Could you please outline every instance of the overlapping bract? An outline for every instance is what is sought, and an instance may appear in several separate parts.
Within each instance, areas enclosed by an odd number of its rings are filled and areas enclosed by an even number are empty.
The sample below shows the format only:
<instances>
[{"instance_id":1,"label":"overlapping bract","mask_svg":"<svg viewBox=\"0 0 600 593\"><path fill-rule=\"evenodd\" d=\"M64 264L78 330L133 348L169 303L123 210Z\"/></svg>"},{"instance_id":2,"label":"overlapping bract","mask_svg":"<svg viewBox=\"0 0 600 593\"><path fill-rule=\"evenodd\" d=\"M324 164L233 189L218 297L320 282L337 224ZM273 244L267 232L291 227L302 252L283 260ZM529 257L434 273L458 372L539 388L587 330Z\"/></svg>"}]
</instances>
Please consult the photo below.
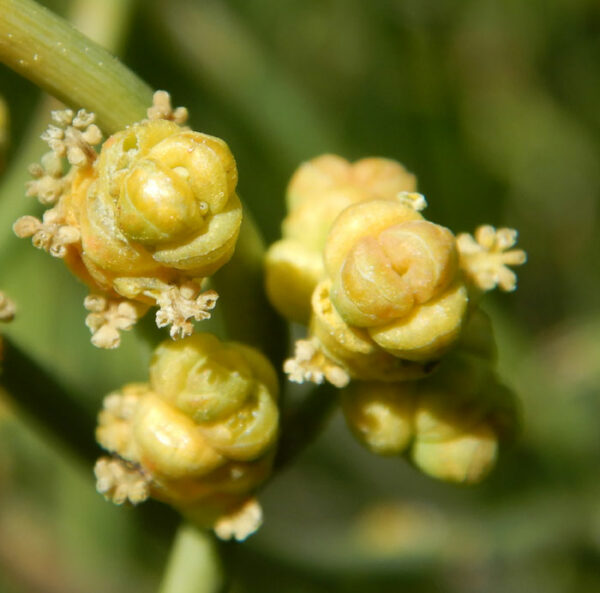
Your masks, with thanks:
<instances>
[{"instance_id":1,"label":"overlapping bract","mask_svg":"<svg viewBox=\"0 0 600 593\"><path fill-rule=\"evenodd\" d=\"M349 426L358 439L370 450L381 455L405 455L423 472L435 478L464 483L476 483L485 477L495 464L501 442L511 441L517 422L517 410L514 395L500 383L495 372L495 347L489 317L477 310L471 317L456 349L443 359L435 373L421 381L389 382L355 382L341 392L342 408Z\"/></svg>"},{"instance_id":2,"label":"overlapping bract","mask_svg":"<svg viewBox=\"0 0 600 593\"><path fill-rule=\"evenodd\" d=\"M415 178L398 163L390 159L372 158L362 159L353 164L336 155L323 155L301 165L290 182L287 192L288 215L282 223L283 239L273 244L268 251L266 259L266 289L272 303L285 318L306 324L310 316L310 297L316 285L324 276L322 253L332 223L343 210L352 204L371 199L393 199L399 192L414 191L416 184Z\"/></svg>"},{"instance_id":3,"label":"overlapping bract","mask_svg":"<svg viewBox=\"0 0 600 593\"><path fill-rule=\"evenodd\" d=\"M506 267L526 261L521 250L505 251L516 243L516 231L481 226L474 239L464 234L457 239L449 229L426 220L420 212L426 205L424 197L414 192L416 180L399 164L386 159L366 158L353 165L327 154L301 166L288 187L289 214L283 225L284 238L269 249L266 265L268 293L275 307L291 320L309 324L308 338L297 341L295 356L285 362L284 369L292 381L329 382L343 390L343 402L349 426L370 449L381 454L408 454L417 466L430 475L454 481L473 482L482 478L494 463L499 442L507 436L516 420L513 395L498 382L493 370L493 340L489 324L484 323L477 305L482 292L498 286L507 291L515 288L514 273ZM483 340L489 346L484 354L476 350Z\"/></svg>"},{"instance_id":4,"label":"overlapping bract","mask_svg":"<svg viewBox=\"0 0 600 593\"><path fill-rule=\"evenodd\" d=\"M225 142L217 138L189 130L176 122L172 112L163 105L164 94L156 93L155 106L148 111L154 118L137 123L111 136L97 153L93 146L101 141L101 133L93 123L93 116L85 113L54 112L55 126L51 126L44 137L52 149L31 171L37 179L29 184L29 193L53 208L46 211L42 221L30 216L19 219L14 228L18 236L31 236L35 245L63 258L72 270L105 300L103 309L98 307L98 297L88 309L94 317L87 322L94 335L93 342L100 347L116 347L119 342L119 329L127 329L152 305L158 305L157 323L160 327L170 325L172 338L188 335L193 331L191 321L208 318L218 296L213 292L201 293L201 283L232 257L242 220L241 204L236 194L237 172L235 161ZM111 309L124 300L134 301L137 305L128 307L130 318L127 323L114 323ZM63 156L72 166L66 174L62 174Z\"/></svg>"},{"instance_id":5,"label":"overlapping bract","mask_svg":"<svg viewBox=\"0 0 600 593\"><path fill-rule=\"evenodd\" d=\"M270 473L278 430L277 383L276 373L266 358L253 348L237 343L221 343L214 335L202 333L174 342L165 342L158 347L151 362L149 383L128 385L107 397L99 417L97 440L104 448L115 455L114 459L102 458L97 465L98 489L115 502L140 502L149 496L172 504L198 524L213 527L221 537L243 539L261 525L260 507L253 497L254 492Z\"/></svg>"},{"instance_id":6,"label":"overlapping bract","mask_svg":"<svg viewBox=\"0 0 600 593\"><path fill-rule=\"evenodd\" d=\"M424 361L438 358L459 334L466 311L468 291L458 273L458 260L455 238L448 229L424 220L420 213L401 201L391 199L366 201L349 207L340 214L330 229L324 252L325 267L332 284L330 294L332 304L347 325L356 328L365 328L370 338L380 347L394 356L405 360Z\"/></svg>"}]
</instances>

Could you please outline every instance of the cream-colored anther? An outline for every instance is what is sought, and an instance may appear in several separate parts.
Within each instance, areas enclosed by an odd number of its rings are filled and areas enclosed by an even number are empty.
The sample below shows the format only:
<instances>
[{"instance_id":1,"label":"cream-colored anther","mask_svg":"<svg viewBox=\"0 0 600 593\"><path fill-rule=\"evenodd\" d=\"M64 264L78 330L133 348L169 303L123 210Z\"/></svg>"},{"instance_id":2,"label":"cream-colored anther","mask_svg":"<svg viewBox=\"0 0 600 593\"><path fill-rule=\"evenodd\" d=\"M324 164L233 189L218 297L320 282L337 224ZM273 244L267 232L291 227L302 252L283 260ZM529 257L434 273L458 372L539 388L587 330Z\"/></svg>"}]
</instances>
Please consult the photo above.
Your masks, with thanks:
<instances>
[{"instance_id":1,"label":"cream-colored anther","mask_svg":"<svg viewBox=\"0 0 600 593\"><path fill-rule=\"evenodd\" d=\"M59 111L52 111L52 118L57 125L49 125L48 129L42 135L42 140L46 141L54 154L61 158L65 157L72 166L83 167L92 163L96 160L97 156L94 146L102 142L102 135L100 130L94 123L95 115L84 110L79 110L76 115L70 109Z\"/></svg>"},{"instance_id":2,"label":"cream-colored anther","mask_svg":"<svg viewBox=\"0 0 600 593\"><path fill-rule=\"evenodd\" d=\"M321 349L320 342L315 338L305 340L298 340L295 344L295 350L294 357L286 360L283 369L290 381L298 383L310 382L321 384L326 380L333 385L339 388L345 387L350 382L350 376L346 370L336 364L325 355Z\"/></svg>"},{"instance_id":3,"label":"cream-colored anther","mask_svg":"<svg viewBox=\"0 0 600 593\"><path fill-rule=\"evenodd\" d=\"M26 183L26 196L37 197L40 203L46 206L50 206L56 203L61 196L68 190L71 181L69 176L63 175L62 160L53 152L47 152L41 159L41 163L32 164L29 168L29 172L35 179Z\"/></svg>"},{"instance_id":4,"label":"cream-colored anther","mask_svg":"<svg viewBox=\"0 0 600 593\"><path fill-rule=\"evenodd\" d=\"M120 459L114 458L102 457L95 464L94 471L96 478L96 488L99 493L115 504L120 505L128 501L133 504L141 503L149 497L149 480L139 468L131 465Z\"/></svg>"},{"instance_id":5,"label":"cream-colored anther","mask_svg":"<svg viewBox=\"0 0 600 593\"><path fill-rule=\"evenodd\" d=\"M69 246L77 243L80 239L80 232L76 227L66 224L63 218L56 209L51 209L44 213L42 221L32 216L23 216L16 221L13 226L13 230L19 238L32 237L32 243L36 248L44 250L54 257L61 258L65 257Z\"/></svg>"},{"instance_id":6,"label":"cream-colored anther","mask_svg":"<svg viewBox=\"0 0 600 593\"><path fill-rule=\"evenodd\" d=\"M130 330L147 309L147 305L123 299L109 299L102 295L93 294L87 296L84 301L84 308L90 312L86 317L85 322L92 334L91 343L100 348L111 349L118 347L121 341L120 332Z\"/></svg>"},{"instance_id":7,"label":"cream-colored anther","mask_svg":"<svg viewBox=\"0 0 600 593\"><path fill-rule=\"evenodd\" d=\"M228 514L221 517L217 520L214 526L215 534L222 540L230 540L243 541L250 535L259 529L263 521L263 515L261 506L255 498L251 498L245 502L242 506Z\"/></svg>"},{"instance_id":8,"label":"cream-colored anther","mask_svg":"<svg viewBox=\"0 0 600 593\"><path fill-rule=\"evenodd\" d=\"M178 124L181 125L185 124L188 118L188 112L187 108L183 107L172 108L170 96L168 92L161 90L154 92L153 99L153 105L147 111L147 115L150 120L163 119L173 121Z\"/></svg>"},{"instance_id":9,"label":"cream-colored anther","mask_svg":"<svg viewBox=\"0 0 600 593\"><path fill-rule=\"evenodd\" d=\"M415 192L408 192L404 191L399 193L397 197L399 201L408 205L414 209L419 212L423 210L427 207L427 203L425 198L422 194Z\"/></svg>"},{"instance_id":10,"label":"cream-colored anther","mask_svg":"<svg viewBox=\"0 0 600 593\"><path fill-rule=\"evenodd\" d=\"M457 241L460 258L460 266L468 280L479 289L483 291L491 290L497 287L504 291L512 291L516 289L517 281L516 274L507 266L516 266L524 264L527 258L525 252L520 249L511 249L517 242L517 231L513 229L503 228L496 230L493 226L484 225L477 228L474 236L464 233L457 236Z\"/></svg>"}]
</instances>

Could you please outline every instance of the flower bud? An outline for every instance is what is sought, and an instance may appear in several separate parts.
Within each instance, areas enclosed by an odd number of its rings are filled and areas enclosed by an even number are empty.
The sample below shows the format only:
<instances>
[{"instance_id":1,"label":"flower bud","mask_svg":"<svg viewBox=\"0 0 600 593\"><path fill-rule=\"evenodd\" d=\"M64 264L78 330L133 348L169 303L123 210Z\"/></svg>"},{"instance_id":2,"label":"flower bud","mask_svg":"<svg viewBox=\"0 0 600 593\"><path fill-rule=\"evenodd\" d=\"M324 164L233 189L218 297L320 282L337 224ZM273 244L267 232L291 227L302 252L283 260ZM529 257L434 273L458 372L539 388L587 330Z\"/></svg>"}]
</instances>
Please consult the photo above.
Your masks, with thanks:
<instances>
[{"instance_id":1,"label":"flower bud","mask_svg":"<svg viewBox=\"0 0 600 593\"><path fill-rule=\"evenodd\" d=\"M323 275L323 265L322 256L320 252L306 248L303 244L296 240L283 239L272 244L267 252L265 262L265 289L269 300L286 319L306 324L310 317L311 311L310 300L315 287Z\"/></svg>"},{"instance_id":2,"label":"flower bud","mask_svg":"<svg viewBox=\"0 0 600 593\"><path fill-rule=\"evenodd\" d=\"M322 253L331 225L342 211L353 204L376 198L394 200L399 192L415 190L415 178L398 163L389 159L375 158L362 159L353 164L340 157L332 155L323 155L301 165L290 181L287 193L288 215L282 225L283 241L273 245L266 256L266 280L267 294L276 308L289 319L303 323L308 323L310 294L318 282L324 275ZM294 304L290 304L289 299L293 291Z\"/></svg>"},{"instance_id":3,"label":"flower bud","mask_svg":"<svg viewBox=\"0 0 600 593\"><path fill-rule=\"evenodd\" d=\"M419 388L419 401L415 417L416 438L411 453L411 457L416 466L426 473L439 479L458 482L473 483L481 481L494 466L497 458L500 441L510 437L516 424L516 414L512 392L500 384L490 369L483 371L476 369L477 363L472 357L463 368L464 372L469 373L468 367L472 367L472 376L465 381L464 377L457 381L447 375L445 369L441 369L436 377L424 381ZM464 392L458 389L466 384ZM454 370L454 379L458 376Z\"/></svg>"},{"instance_id":4,"label":"flower bud","mask_svg":"<svg viewBox=\"0 0 600 593\"><path fill-rule=\"evenodd\" d=\"M357 381L343 389L341 393L341 405L348 425L358 440L374 453L381 455L395 455L403 453L409 446L414 436L414 416L416 400L416 382L411 381L395 383Z\"/></svg>"},{"instance_id":5,"label":"flower bud","mask_svg":"<svg viewBox=\"0 0 600 593\"><path fill-rule=\"evenodd\" d=\"M517 424L516 402L513 393L499 382L493 369L496 351L489 318L479 310L475 310L471 316L456 350L447 356L441 364L437 373L419 383L418 390L418 401L415 414L415 441L411 453L412 461L425 473L440 479L459 482L474 483L483 479L495 464L500 443L513 437Z\"/></svg>"},{"instance_id":6,"label":"flower bud","mask_svg":"<svg viewBox=\"0 0 600 593\"><path fill-rule=\"evenodd\" d=\"M203 277L211 274L231 257L241 222L241 206L235 192L237 173L232 155L223 141L204 134L183 130L173 122L162 120L140 122L112 136L103 146L97 166L97 182L82 203L82 239L85 259L93 268L111 275L132 275L130 260L132 250L160 274L161 267L185 271L186 275ZM145 275L149 271L137 269L137 275Z\"/></svg>"},{"instance_id":7,"label":"flower bud","mask_svg":"<svg viewBox=\"0 0 600 593\"><path fill-rule=\"evenodd\" d=\"M300 204L332 189L352 187L363 192L364 199L393 199L398 193L406 191L411 192L416 190L416 178L399 163L391 159L376 157L370 157L361 159L352 164L345 159L336 155L325 154L303 163L294 174L287 189L286 202L290 212L294 211Z\"/></svg>"},{"instance_id":8,"label":"flower bud","mask_svg":"<svg viewBox=\"0 0 600 593\"><path fill-rule=\"evenodd\" d=\"M467 293L464 284L458 276L457 255L454 236L448 229L424 220L418 212L402 202L375 200L348 207L336 220L330 231L325 248L325 264L328 275L332 278L331 301L342 318L351 326L368 328L369 334L385 350L400 358L419 361L439 357L458 336L466 313Z\"/></svg>"},{"instance_id":9,"label":"flower bud","mask_svg":"<svg viewBox=\"0 0 600 593\"><path fill-rule=\"evenodd\" d=\"M32 237L33 244L64 260L74 273L90 287L93 299L102 298L107 302L106 312L95 311L85 322L93 333L92 344L112 349L120 344L120 330L131 328L149 305L158 305L156 319L158 328L169 325L171 338L183 337L193 332L192 322L209 318L218 296L214 291L201 292L203 279L213 274L232 257L242 221L241 204L236 194L237 170L233 156L224 141L180 126L187 114L186 108L171 109L169 94L159 90L154 96L154 104L148 111L149 119L134 124L108 138L99 152L94 148L103 139L93 115L82 110L76 115L70 110L52 112L54 122L43 135L52 150L29 169L36 179L28 184L28 195L37 196L42 204L54 207L45 213L42 221L30 216L19 219L12 228L19 237ZM123 301L137 314L125 324L116 324L112 312ZM63 162L66 157L71 167L63 175Z\"/></svg>"},{"instance_id":10,"label":"flower bud","mask_svg":"<svg viewBox=\"0 0 600 593\"><path fill-rule=\"evenodd\" d=\"M149 384L132 384L106 398L96 434L100 444L126 462L138 466L140 479L146 480L148 494L175 506L204 524L211 525L221 517L233 512L248 501L257 487L269 474L278 430L277 381L275 371L267 360L255 349L236 343L223 343L210 334L198 334L177 342L165 342L158 347L152 359ZM117 491L123 500L123 485L114 474L106 475L108 465L104 463L99 469L99 483L109 498ZM136 497L139 492L139 481L129 478L129 482L136 484Z\"/></svg>"},{"instance_id":11,"label":"flower bud","mask_svg":"<svg viewBox=\"0 0 600 593\"><path fill-rule=\"evenodd\" d=\"M427 365L400 359L383 350L375 343L366 330L348 325L339 314L330 299L331 281L325 280L318 285L313 294L312 301L313 314L310 326L311 335L318 339L326 356L346 370L351 377L363 380L396 381L404 381L425 376L432 369Z\"/></svg>"},{"instance_id":12,"label":"flower bud","mask_svg":"<svg viewBox=\"0 0 600 593\"><path fill-rule=\"evenodd\" d=\"M414 381L384 382L380 381L354 382L341 391L342 408L349 427L358 440L374 453L382 455L398 455L406 453L420 470L435 478L454 482L475 483L483 479L495 464L500 443L513 437L517 421L514 395L498 382L492 367L495 356L495 347L489 319L479 310L474 310L456 349L444 358L437 370L428 377Z\"/></svg>"}]
</instances>

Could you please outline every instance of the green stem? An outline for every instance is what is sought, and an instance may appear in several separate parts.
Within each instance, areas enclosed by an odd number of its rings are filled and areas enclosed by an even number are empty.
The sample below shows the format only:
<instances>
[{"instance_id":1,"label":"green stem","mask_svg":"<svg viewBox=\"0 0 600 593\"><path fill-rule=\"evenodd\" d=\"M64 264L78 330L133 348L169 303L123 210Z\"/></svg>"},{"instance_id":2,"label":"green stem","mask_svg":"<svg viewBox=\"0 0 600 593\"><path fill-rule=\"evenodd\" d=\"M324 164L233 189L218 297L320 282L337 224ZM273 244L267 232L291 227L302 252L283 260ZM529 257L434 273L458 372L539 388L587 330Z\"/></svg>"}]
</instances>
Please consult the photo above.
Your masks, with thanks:
<instances>
[{"instance_id":1,"label":"green stem","mask_svg":"<svg viewBox=\"0 0 600 593\"><path fill-rule=\"evenodd\" d=\"M224 578L215 540L210 534L184 522L177 532L160 588L158 593L218 593L224 587Z\"/></svg>"},{"instance_id":2,"label":"green stem","mask_svg":"<svg viewBox=\"0 0 600 593\"><path fill-rule=\"evenodd\" d=\"M84 108L95 113L100 126L106 133L113 133L131 123L143 119L152 100L152 89L108 52L75 29L72 25L31 0L0 0L0 61L73 108Z\"/></svg>"}]
</instances>

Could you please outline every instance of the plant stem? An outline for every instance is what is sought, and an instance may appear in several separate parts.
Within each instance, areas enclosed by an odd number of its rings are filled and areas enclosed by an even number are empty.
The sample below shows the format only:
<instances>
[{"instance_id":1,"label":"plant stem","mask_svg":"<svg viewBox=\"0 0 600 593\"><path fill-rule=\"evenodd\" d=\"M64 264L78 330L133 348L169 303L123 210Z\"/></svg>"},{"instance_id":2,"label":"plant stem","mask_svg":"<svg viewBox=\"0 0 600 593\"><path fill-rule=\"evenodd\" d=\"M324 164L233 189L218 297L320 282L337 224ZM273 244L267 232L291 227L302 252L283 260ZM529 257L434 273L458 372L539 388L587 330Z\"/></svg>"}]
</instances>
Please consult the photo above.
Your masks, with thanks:
<instances>
[{"instance_id":1,"label":"plant stem","mask_svg":"<svg viewBox=\"0 0 600 593\"><path fill-rule=\"evenodd\" d=\"M0 60L17 72L73 108L83 107L95 113L100 127L107 133L113 133L126 125L144 118L152 100L152 89L108 52L79 32L65 20L55 15L32 0L0 0Z\"/></svg>"},{"instance_id":2,"label":"plant stem","mask_svg":"<svg viewBox=\"0 0 600 593\"><path fill-rule=\"evenodd\" d=\"M158 593L217 593L223 589L224 579L215 539L210 534L184 522L180 527L176 535L161 585Z\"/></svg>"}]
</instances>

